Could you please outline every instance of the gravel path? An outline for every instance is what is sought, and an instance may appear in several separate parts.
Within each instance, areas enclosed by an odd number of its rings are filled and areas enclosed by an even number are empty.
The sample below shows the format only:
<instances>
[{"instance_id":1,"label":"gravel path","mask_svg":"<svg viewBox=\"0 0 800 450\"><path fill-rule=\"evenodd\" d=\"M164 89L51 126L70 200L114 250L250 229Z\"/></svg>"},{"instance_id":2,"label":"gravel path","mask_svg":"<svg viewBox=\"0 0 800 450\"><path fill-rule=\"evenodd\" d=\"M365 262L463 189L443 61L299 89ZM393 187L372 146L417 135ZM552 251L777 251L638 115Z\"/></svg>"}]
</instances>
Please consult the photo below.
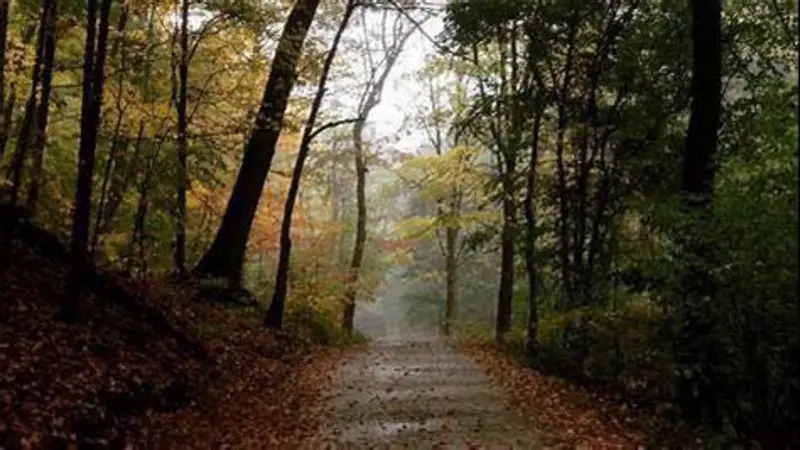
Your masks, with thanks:
<instances>
[{"instance_id":1,"label":"gravel path","mask_svg":"<svg viewBox=\"0 0 800 450\"><path fill-rule=\"evenodd\" d=\"M537 434L515 410L506 394L492 384L481 368L466 356L434 337L416 336L412 337L379 340L370 344L368 349L343 365L335 376L332 387L322 406L322 430L308 448L348 448L359 449L410 448L417 449L440 448L497 448L532 449L541 448Z\"/></svg>"}]
</instances>

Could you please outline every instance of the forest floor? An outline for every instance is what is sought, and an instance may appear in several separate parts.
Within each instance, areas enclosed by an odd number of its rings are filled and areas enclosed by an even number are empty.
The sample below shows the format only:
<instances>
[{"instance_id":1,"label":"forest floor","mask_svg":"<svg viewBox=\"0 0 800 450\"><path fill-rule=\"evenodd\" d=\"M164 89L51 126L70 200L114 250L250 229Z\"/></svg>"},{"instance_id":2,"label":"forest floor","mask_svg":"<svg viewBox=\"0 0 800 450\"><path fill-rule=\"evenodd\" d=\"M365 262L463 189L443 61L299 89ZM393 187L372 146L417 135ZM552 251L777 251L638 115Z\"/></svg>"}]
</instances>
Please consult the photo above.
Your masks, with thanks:
<instances>
[{"instance_id":1,"label":"forest floor","mask_svg":"<svg viewBox=\"0 0 800 450\"><path fill-rule=\"evenodd\" d=\"M313 434L318 427L308 408L324 390L335 363L343 358L350 349L317 345L302 326L289 326L290 331L265 331L261 325L262 308L256 305L232 307L193 287L152 280L133 280L120 274L91 270L81 288L79 322L70 325L58 320L59 302L67 292L69 258L58 238L11 216L14 212L0 211L0 414L0 449L61 448L77 441L100 448L251 448L284 448Z\"/></svg>"},{"instance_id":2,"label":"forest floor","mask_svg":"<svg viewBox=\"0 0 800 450\"><path fill-rule=\"evenodd\" d=\"M630 405L583 388L557 377L544 374L523 365L508 352L500 349L493 343L477 339L462 339L457 344L458 349L471 356L474 361L482 367L489 378L511 396L515 407L523 413L530 424L540 430L547 430L545 442L547 448L594 449L626 449L647 448L648 433L642 423L642 414Z\"/></svg>"}]
</instances>

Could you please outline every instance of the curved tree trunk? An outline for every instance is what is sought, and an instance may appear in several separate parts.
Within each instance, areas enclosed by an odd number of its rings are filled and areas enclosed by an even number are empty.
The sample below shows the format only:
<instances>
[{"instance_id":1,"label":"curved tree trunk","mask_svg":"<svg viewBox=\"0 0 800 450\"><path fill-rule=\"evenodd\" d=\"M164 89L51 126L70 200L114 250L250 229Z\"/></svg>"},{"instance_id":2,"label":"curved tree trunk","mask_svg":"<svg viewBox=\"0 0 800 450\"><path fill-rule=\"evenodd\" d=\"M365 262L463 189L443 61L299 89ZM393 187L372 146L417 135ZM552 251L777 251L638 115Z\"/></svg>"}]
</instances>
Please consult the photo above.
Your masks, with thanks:
<instances>
[{"instance_id":1,"label":"curved tree trunk","mask_svg":"<svg viewBox=\"0 0 800 450\"><path fill-rule=\"evenodd\" d=\"M194 271L197 276L226 278L231 286L240 286L242 267L248 238L282 127L289 96L297 77L296 69L304 41L319 4L319 0L297 0L289 16L277 48L253 131L246 145L240 170L220 226L210 247L198 263Z\"/></svg>"},{"instance_id":2,"label":"curved tree trunk","mask_svg":"<svg viewBox=\"0 0 800 450\"><path fill-rule=\"evenodd\" d=\"M280 240L280 246L274 294L264 322L265 326L279 329L282 325L283 314L287 293L291 253L291 228L293 211L299 190L304 164L314 137L325 127L315 130L316 119L325 94L327 79L339 45L356 5L355 0L349 0L343 18L324 63L317 91L305 127L292 176L290 187L287 195L281 227Z\"/></svg>"},{"instance_id":3,"label":"curved tree trunk","mask_svg":"<svg viewBox=\"0 0 800 450\"><path fill-rule=\"evenodd\" d=\"M359 109L359 117L353 128L353 142L355 154L357 210L356 233L354 246L350 266L349 284L345 297L345 303L342 320L342 327L348 334L352 332L354 324L355 304L358 293L358 282L365 249L367 235L366 226L367 219L366 196L366 175L367 169L363 146L363 131L369 114L380 102L380 98L386 82L398 59L407 40L413 34L414 28L409 30L395 29L396 33L391 46L387 48L384 63L380 73L371 85L367 87ZM373 76L377 73L374 69Z\"/></svg>"}]
</instances>

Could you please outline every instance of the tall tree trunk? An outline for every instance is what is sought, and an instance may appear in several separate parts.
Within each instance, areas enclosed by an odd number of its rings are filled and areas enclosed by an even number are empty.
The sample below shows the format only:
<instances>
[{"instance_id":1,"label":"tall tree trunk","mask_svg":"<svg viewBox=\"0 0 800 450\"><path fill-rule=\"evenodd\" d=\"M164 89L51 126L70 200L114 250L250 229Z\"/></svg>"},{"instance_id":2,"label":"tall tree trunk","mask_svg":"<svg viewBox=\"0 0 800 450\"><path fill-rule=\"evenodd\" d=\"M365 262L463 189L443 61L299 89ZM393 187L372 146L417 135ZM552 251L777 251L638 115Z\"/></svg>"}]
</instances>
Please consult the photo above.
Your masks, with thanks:
<instances>
[{"instance_id":1,"label":"tall tree trunk","mask_svg":"<svg viewBox=\"0 0 800 450\"><path fill-rule=\"evenodd\" d=\"M712 247L700 230L711 219L715 172L715 159L721 108L721 0L692 0L692 27L693 55L691 91L692 101L683 162L683 178L684 208L687 213L689 224L683 238L683 251L688 264L683 280L683 302L680 315L681 333L676 344L679 364L687 370L678 383L680 405L687 419L695 423L703 419L714 421L718 416L713 383L717 378L713 371L717 355L710 338L714 328L713 309L714 286L710 273Z\"/></svg>"},{"instance_id":2,"label":"tall tree trunk","mask_svg":"<svg viewBox=\"0 0 800 450\"><path fill-rule=\"evenodd\" d=\"M293 211L298 194L304 165L313 139L325 126L315 130L317 117L326 91L327 79L339 45L356 5L355 0L349 0L343 18L324 63L316 94L307 119L297 156L285 205L281 227L279 256L274 294L264 322L265 326L279 329L282 325L283 314L287 293L291 253L291 228Z\"/></svg>"},{"instance_id":3,"label":"tall tree trunk","mask_svg":"<svg viewBox=\"0 0 800 450\"><path fill-rule=\"evenodd\" d=\"M566 166L564 154L566 144L565 140L569 116L567 108L573 72L573 64L575 48L575 40L578 27L579 9L575 7L570 22L570 27L563 79L558 91L557 107L556 166L559 216L558 220L559 236L559 251L560 267L563 289L562 308L568 308L573 306L575 302L574 281L570 255L571 243L569 229L569 202Z\"/></svg>"},{"instance_id":4,"label":"tall tree trunk","mask_svg":"<svg viewBox=\"0 0 800 450\"><path fill-rule=\"evenodd\" d=\"M27 209L33 213L37 206L42 180L42 175L47 135L47 127L49 115L49 107L52 88L52 79L55 50L55 40L57 9L56 0L49 0L45 3L43 14L47 17L43 23L46 28L44 33L41 87L42 86L39 104L36 110L36 123L34 127L34 133L32 147L33 164L32 164L30 181L26 205Z\"/></svg>"},{"instance_id":5,"label":"tall tree trunk","mask_svg":"<svg viewBox=\"0 0 800 450\"><path fill-rule=\"evenodd\" d=\"M2 114L0 125L0 164L2 162L5 150L5 144L7 137L7 133L8 123L5 119L4 113L6 109L5 102L6 97L5 84L5 66L8 29L8 22L10 10L10 0L0 0L0 114ZM12 101L12 95L9 95L9 101ZM11 91L13 95L13 87Z\"/></svg>"},{"instance_id":6,"label":"tall tree trunk","mask_svg":"<svg viewBox=\"0 0 800 450\"><path fill-rule=\"evenodd\" d=\"M452 330L456 315L458 299L458 288L457 247L459 228L455 225L451 225L446 228L445 235L445 254L446 286L445 309L445 314L443 328L444 335L449 335ZM455 210L456 206L454 203L451 210Z\"/></svg>"},{"instance_id":7,"label":"tall tree trunk","mask_svg":"<svg viewBox=\"0 0 800 450\"><path fill-rule=\"evenodd\" d=\"M359 116L353 128L353 140L355 155L357 208L356 233L352 256L350 263L350 270L348 286L345 297L345 305L342 320L342 327L348 334L352 332L354 324L355 304L358 293L358 286L359 276L365 250L367 234L366 229L367 216L366 199L366 175L367 169L363 146L363 131L370 113L380 102L380 98L386 82L398 59L406 42L414 32L413 28L398 35L391 47L384 49L387 51L381 72L375 80L373 85L367 87L359 109Z\"/></svg>"},{"instance_id":8,"label":"tall tree trunk","mask_svg":"<svg viewBox=\"0 0 800 450\"><path fill-rule=\"evenodd\" d=\"M174 266L175 273L182 278L185 274L186 222L187 218L186 205L186 198L188 186L187 158L188 144L187 94L188 90L188 71L189 57L188 32L189 0L182 0L181 11L180 38L179 87L176 105L178 118L177 135L177 186L175 214L175 221Z\"/></svg>"},{"instance_id":9,"label":"tall tree trunk","mask_svg":"<svg viewBox=\"0 0 800 450\"><path fill-rule=\"evenodd\" d=\"M79 149L78 171L71 241L72 266L70 284L70 292L63 298L61 312L62 318L69 322L76 318L79 292L87 262L86 256L89 233L93 171L95 163L95 154L103 96L103 88L105 76L106 45L109 31L109 19L111 0L103 0L100 9L99 26L97 22L97 0L88 0L85 49L84 54L80 144Z\"/></svg>"},{"instance_id":10,"label":"tall tree trunk","mask_svg":"<svg viewBox=\"0 0 800 450\"><path fill-rule=\"evenodd\" d=\"M231 285L238 286L241 282L241 272L249 234L282 127L289 96L297 77L297 65L306 36L319 4L319 0L297 0L289 16L277 48L253 131L246 145L240 170L220 226L213 242L196 267L195 272L198 276L225 277Z\"/></svg>"},{"instance_id":11,"label":"tall tree trunk","mask_svg":"<svg viewBox=\"0 0 800 450\"><path fill-rule=\"evenodd\" d=\"M19 129L19 135L7 177L11 179L11 204L16 206L22 187L22 174L32 132L37 104L37 95L41 83L43 62L45 49L44 44L48 27L49 5L51 0L42 0L42 5L39 23L34 64L32 72L30 92L26 103L25 110Z\"/></svg>"},{"instance_id":12,"label":"tall tree trunk","mask_svg":"<svg viewBox=\"0 0 800 450\"><path fill-rule=\"evenodd\" d=\"M524 204L524 210L526 221L526 238L524 247L526 268L528 283L528 314L526 330L526 350L530 356L534 356L538 349L538 276L535 257L536 253L537 219L535 197L535 193L537 185L537 175L539 155L539 145L542 115L542 108L538 106L534 118L530 162L527 177L527 183Z\"/></svg>"},{"instance_id":13,"label":"tall tree trunk","mask_svg":"<svg viewBox=\"0 0 800 450\"><path fill-rule=\"evenodd\" d=\"M350 271L343 315L342 327L349 334L354 330L354 321L359 275L365 249L367 235L366 230L367 211L366 206L366 165L363 150L363 144L362 137L365 117L361 116L353 131L353 138L355 153L357 211L356 230L353 252L349 267Z\"/></svg>"},{"instance_id":14,"label":"tall tree trunk","mask_svg":"<svg viewBox=\"0 0 800 450\"><path fill-rule=\"evenodd\" d=\"M98 202L94 228L90 246L90 258L94 255L100 239L104 231L104 219L106 215L107 198L110 194L111 182L111 177L118 163L117 159L120 151L128 146L127 140L121 137L121 130L126 108L122 105L127 55L125 51L126 39L126 30L129 8L129 4L126 0L122 7L117 28L119 34L112 48L111 59L119 57L117 83L117 95L115 105L116 117L112 139L105 165L103 178L100 189L100 198Z\"/></svg>"},{"instance_id":15,"label":"tall tree trunk","mask_svg":"<svg viewBox=\"0 0 800 450\"><path fill-rule=\"evenodd\" d=\"M509 179L514 172L513 168L507 172L503 184L503 199L502 203L503 213L503 223L501 229L501 270L496 322L496 337L498 341L502 341L505 334L511 329L512 316L514 281L515 275L514 258L516 234L516 216L517 206L515 202L513 181Z\"/></svg>"}]
</instances>

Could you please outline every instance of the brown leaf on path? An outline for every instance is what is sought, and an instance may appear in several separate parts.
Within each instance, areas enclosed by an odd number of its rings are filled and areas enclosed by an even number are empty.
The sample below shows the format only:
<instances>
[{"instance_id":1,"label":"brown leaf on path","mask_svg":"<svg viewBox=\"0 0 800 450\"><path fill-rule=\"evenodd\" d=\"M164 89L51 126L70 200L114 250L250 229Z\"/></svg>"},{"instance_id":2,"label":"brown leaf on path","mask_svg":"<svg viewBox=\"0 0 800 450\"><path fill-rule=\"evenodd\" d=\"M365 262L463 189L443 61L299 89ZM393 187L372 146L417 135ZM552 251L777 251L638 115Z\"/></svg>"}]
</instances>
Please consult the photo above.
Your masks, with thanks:
<instances>
[{"instance_id":1,"label":"brown leaf on path","mask_svg":"<svg viewBox=\"0 0 800 450\"><path fill-rule=\"evenodd\" d=\"M521 409L534 426L545 433L547 444L556 447L566 446L570 448L603 449L621 449L636 448L644 444L646 437L642 431L631 424L635 421L624 413L629 412L613 402L593 394L556 377L544 375L532 369L522 366L508 354L489 343L465 341L460 343L460 347L482 365L491 378L506 389L514 400L515 406Z\"/></svg>"}]
</instances>

